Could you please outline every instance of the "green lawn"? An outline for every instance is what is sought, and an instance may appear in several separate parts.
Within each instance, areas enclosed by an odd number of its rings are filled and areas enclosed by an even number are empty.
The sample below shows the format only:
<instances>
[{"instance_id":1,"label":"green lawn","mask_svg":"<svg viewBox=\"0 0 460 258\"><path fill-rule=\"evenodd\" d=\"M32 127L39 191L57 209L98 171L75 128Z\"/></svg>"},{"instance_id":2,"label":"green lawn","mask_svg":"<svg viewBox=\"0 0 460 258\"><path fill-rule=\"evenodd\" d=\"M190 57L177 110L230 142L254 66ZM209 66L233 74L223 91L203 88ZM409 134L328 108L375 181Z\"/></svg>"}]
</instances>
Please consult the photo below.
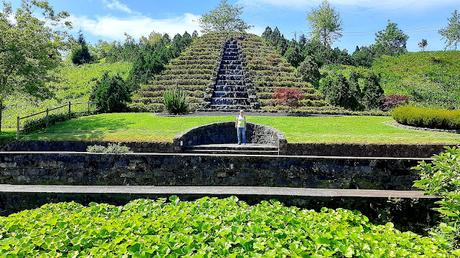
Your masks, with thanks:
<instances>
[{"instance_id":1,"label":"green lawn","mask_svg":"<svg viewBox=\"0 0 460 258\"><path fill-rule=\"evenodd\" d=\"M322 143L401 143L412 144L419 143L460 144L460 134L431 132L398 128L388 125L393 120L389 117L361 117L353 116L331 117L299 117L256 116L248 117L248 121L271 126L283 132L289 142ZM25 140L90 140L113 141L153 141L170 142L179 133L193 127L214 122L227 121L233 121L233 116L165 117L158 116L148 113L125 113L121 114L105 114L79 118L55 125L46 130L24 136Z\"/></svg>"}]
</instances>

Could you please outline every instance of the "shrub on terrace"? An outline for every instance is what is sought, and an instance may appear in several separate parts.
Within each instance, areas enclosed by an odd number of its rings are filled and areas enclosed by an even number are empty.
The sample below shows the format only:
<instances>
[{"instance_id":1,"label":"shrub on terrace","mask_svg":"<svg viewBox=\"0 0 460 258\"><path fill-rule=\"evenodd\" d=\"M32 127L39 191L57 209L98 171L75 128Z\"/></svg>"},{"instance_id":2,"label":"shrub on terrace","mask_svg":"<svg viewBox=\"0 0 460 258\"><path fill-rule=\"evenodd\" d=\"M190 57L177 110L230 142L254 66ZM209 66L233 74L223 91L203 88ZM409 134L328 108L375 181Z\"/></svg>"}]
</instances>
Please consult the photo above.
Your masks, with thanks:
<instances>
[{"instance_id":1,"label":"shrub on terrace","mask_svg":"<svg viewBox=\"0 0 460 258\"><path fill-rule=\"evenodd\" d=\"M460 130L460 110L454 110L438 109L421 107L409 106L402 106L394 109L392 113L393 118L398 122L402 124L412 126L430 128L441 129Z\"/></svg>"},{"instance_id":2,"label":"shrub on terrace","mask_svg":"<svg viewBox=\"0 0 460 258\"><path fill-rule=\"evenodd\" d=\"M360 110L361 105L356 97L353 93L348 82L344 76L340 74L327 74L329 75L321 80L320 90L322 91L325 96L326 100L330 102L333 105L345 108L351 110Z\"/></svg>"},{"instance_id":3,"label":"shrub on terrace","mask_svg":"<svg viewBox=\"0 0 460 258\"><path fill-rule=\"evenodd\" d=\"M292 108L300 106L301 102L301 101L304 97L304 95L300 89L296 88L279 88L274 92L273 97L277 105L287 106Z\"/></svg>"},{"instance_id":4,"label":"shrub on terrace","mask_svg":"<svg viewBox=\"0 0 460 258\"><path fill-rule=\"evenodd\" d=\"M189 109L189 105L187 100L186 93L182 90L178 88L174 88L172 89L166 90L163 97L164 101L164 105L167 112L174 115L183 114L187 113Z\"/></svg>"},{"instance_id":5,"label":"shrub on terrace","mask_svg":"<svg viewBox=\"0 0 460 258\"><path fill-rule=\"evenodd\" d=\"M100 112L121 112L127 110L127 104L131 101L130 90L123 79L118 75L111 77L108 73L104 73L102 77L96 84L91 95L91 99L95 104Z\"/></svg>"},{"instance_id":6,"label":"shrub on terrace","mask_svg":"<svg viewBox=\"0 0 460 258\"><path fill-rule=\"evenodd\" d=\"M415 186L426 191L427 194L436 195L442 198L438 203L440 207L436 209L441 213L444 221L437 227L430 232L443 243L453 249L460 249L460 147L454 148L447 148L447 150L439 155L434 156L434 161L431 163L422 162L415 168L419 173L421 179L416 182ZM457 257L460 256L460 250L456 250Z\"/></svg>"}]
</instances>

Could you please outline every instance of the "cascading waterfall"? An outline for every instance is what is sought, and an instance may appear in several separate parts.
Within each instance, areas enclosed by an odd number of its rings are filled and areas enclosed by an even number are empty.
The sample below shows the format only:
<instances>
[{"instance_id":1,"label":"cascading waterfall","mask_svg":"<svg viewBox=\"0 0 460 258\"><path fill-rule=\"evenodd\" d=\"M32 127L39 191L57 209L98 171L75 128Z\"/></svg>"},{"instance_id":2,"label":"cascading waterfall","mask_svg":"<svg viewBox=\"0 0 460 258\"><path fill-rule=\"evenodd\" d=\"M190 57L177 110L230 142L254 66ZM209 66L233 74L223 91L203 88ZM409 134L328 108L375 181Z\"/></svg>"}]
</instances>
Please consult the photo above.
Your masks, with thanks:
<instances>
[{"instance_id":1,"label":"cascading waterfall","mask_svg":"<svg viewBox=\"0 0 460 258\"><path fill-rule=\"evenodd\" d=\"M211 108L218 110L229 110L250 109L250 102L246 85L245 84L245 78L243 64L240 50L236 40L229 40L225 45L223 54L216 82L211 100Z\"/></svg>"}]
</instances>

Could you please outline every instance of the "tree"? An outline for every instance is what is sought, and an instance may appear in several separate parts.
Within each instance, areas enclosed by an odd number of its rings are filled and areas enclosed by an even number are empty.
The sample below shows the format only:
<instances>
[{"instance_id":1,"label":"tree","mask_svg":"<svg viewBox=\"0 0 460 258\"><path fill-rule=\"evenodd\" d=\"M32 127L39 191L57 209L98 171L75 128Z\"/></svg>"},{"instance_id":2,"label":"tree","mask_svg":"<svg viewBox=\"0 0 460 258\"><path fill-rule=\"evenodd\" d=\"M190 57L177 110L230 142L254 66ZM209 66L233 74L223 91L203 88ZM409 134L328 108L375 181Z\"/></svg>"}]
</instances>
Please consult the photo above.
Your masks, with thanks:
<instances>
[{"instance_id":1,"label":"tree","mask_svg":"<svg viewBox=\"0 0 460 258\"><path fill-rule=\"evenodd\" d=\"M365 84L362 93L362 103L368 110L381 108L384 101L384 91L382 88L380 84L380 77L374 74L372 74L366 79Z\"/></svg>"},{"instance_id":2,"label":"tree","mask_svg":"<svg viewBox=\"0 0 460 258\"><path fill-rule=\"evenodd\" d=\"M312 83L313 85L317 86L321 77L318 64L315 61L313 57L309 56L307 56L303 62L302 62L298 68L298 72L301 77L303 81Z\"/></svg>"},{"instance_id":3,"label":"tree","mask_svg":"<svg viewBox=\"0 0 460 258\"><path fill-rule=\"evenodd\" d=\"M46 82L55 79L50 71L59 66L62 60L60 52L66 49L67 34L63 31L58 30L57 28L70 28L71 24L65 19L70 15L66 12L55 12L47 1L40 1L24 0L19 8L14 12L10 4L4 2L3 8L0 12L0 104L3 108L4 99L16 93L26 94L36 97L44 97L51 93L47 90ZM42 15L39 17L34 16L38 13Z\"/></svg>"},{"instance_id":4,"label":"tree","mask_svg":"<svg viewBox=\"0 0 460 258\"><path fill-rule=\"evenodd\" d=\"M199 36L197 31L195 29L192 34L192 40L196 39L197 37L198 39L198 35Z\"/></svg>"},{"instance_id":5,"label":"tree","mask_svg":"<svg viewBox=\"0 0 460 258\"><path fill-rule=\"evenodd\" d=\"M227 0L221 0L218 7L208 13L203 15L199 20L201 28L203 33L216 32L244 32L252 27L245 22L241 17L243 10L243 6L233 5L229 4Z\"/></svg>"},{"instance_id":6,"label":"tree","mask_svg":"<svg viewBox=\"0 0 460 258\"><path fill-rule=\"evenodd\" d=\"M342 37L342 30L343 32L342 23L339 13L332 7L330 5L328 1L324 0L318 9L314 9L308 14L307 19L310 23L312 39L316 40L320 42L325 46L330 47L334 42L336 40Z\"/></svg>"},{"instance_id":7,"label":"tree","mask_svg":"<svg viewBox=\"0 0 460 258\"><path fill-rule=\"evenodd\" d=\"M92 57L89 51L89 49L85 39L83 35L80 31L79 36L77 42L77 46L73 49L72 54L72 63L76 65L80 65L89 63L92 61Z\"/></svg>"},{"instance_id":8,"label":"tree","mask_svg":"<svg viewBox=\"0 0 460 258\"><path fill-rule=\"evenodd\" d=\"M458 45L460 42L460 14L456 9L452 14L452 15L448 20L448 25L444 28L440 30L439 29L439 33L445 40L445 49L452 48L456 50L457 50Z\"/></svg>"},{"instance_id":9,"label":"tree","mask_svg":"<svg viewBox=\"0 0 460 258\"><path fill-rule=\"evenodd\" d=\"M428 45L428 41L426 39L422 39L418 44L418 45L421 49L421 50L423 53Z\"/></svg>"},{"instance_id":10,"label":"tree","mask_svg":"<svg viewBox=\"0 0 460 258\"><path fill-rule=\"evenodd\" d=\"M337 74L329 73L325 78L321 80L321 85L320 89L324 95L327 101L328 101L333 105L342 107L347 109L354 110L359 109L360 105L358 101L354 95L346 78L341 74Z\"/></svg>"},{"instance_id":11,"label":"tree","mask_svg":"<svg viewBox=\"0 0 460 258\"><path fill-rule=\"evenodd\" d=\"M119 75L112 76L111 78L106 71L98 82L94 88L91 96L91 100L94 101L99 111L104 112L121 112L127 110L127 103L131 101L130 91L129 88Z\"/></svg>"},{"instance_id":12,"label":"tree","mask_svg":"<svg viewBox=\"0 0 460 258\"><path fill-rule=\"evenodd\" d=\"M398 28L397 24L390 21L388 21L388 24L385 29L376 33L375 48L377 55L395 55L407 52L406 46L407 42L409 38L403 31Z\"/></svg>"},{"instance_id":13,"label":"tree","mask_svg":"<svg viewBox=\"0 0 460 258\"><path fill-rule=\"evenodd\" d=\"M301 62L303 61L303 57L301 53L300 49L294 41L289 48L286 51L284 55L284 56L291 65L295 67L298 67Z\"/></svg>"},{"instance_id":14,"label":"tree","mask_svg":"<svg viewBox=\"0 0 460 258\"><path fill-rule=\"evenodd\" d=\"M368 47L364 46L360 48L357 46L354 53L352 55L353 64L357 66L371 67L375 57L375 53L372 47Z\"/></svg>"}]
</instances>

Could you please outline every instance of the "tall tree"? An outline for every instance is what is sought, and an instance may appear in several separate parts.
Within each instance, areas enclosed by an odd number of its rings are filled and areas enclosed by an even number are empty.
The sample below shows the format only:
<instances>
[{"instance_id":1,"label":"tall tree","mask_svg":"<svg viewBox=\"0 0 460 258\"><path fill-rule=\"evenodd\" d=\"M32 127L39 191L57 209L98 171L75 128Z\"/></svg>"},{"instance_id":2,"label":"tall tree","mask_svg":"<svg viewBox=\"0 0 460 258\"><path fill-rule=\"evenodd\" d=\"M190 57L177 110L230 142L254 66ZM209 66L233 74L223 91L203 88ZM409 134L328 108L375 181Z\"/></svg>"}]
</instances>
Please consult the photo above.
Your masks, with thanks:
<instances>
[{"instance_id":1,"label":"tall tree","mask_svg":"<svg viewBox=\"0 0 460 258\"><path fill-rule=\"evenodd\" d=\"M65 43L67 39L66 33L55 28L67 28L72 25L65 19L70 15L66 12L55 12L47 1L23 0L19 8L15 12L9 3L3 3L3 8L0 12L0 106L4 107L3 103L6 98L16 93L28 94L37 97L45 97L49 92L46 86L46 82L52 80L51 70L57 67L61 61L61 50L65 50ZM39 17L37 13L41 14Z\"/></svg>"},{"instance_id":2,"label":"tall tree","mask_svg":"<svg viewBox=\"0 0 460 258\"><path fill-rule=\"evenodd\" d=\"M201 28L203 33L216 32L244 32L252 27L245 22L241 17L243 12L243 7L238 5L233 5L229 4L227 0L221 0L217 8L202 16L199 20Z\"/></svg>"},{"instance_id":3,"label":"tall tree","mask_svg":"<svg viewBox=\"0 0 460 258\"><path fill-rule=\"evenodd\" d=\"M405 34L402 30L398 28L397 24L390 21L388 21L388 24L385 29L376 33L376 41L374 46L376 51L379 56L384 54L389 55L395 55L403 53L407 51L406 47L409 36Z\"/></svg>"},{"instance_id":4,"label":"tall tree","mask_svg":"<svg viewBox=\"0 0 460 258\"><path fill-rule=\"evenodd\" d=\"M329 47L338 39L342 36L342 22L339 13L331 6L327 0L324 0L320 6L316 9L314 9L308 14L307 19L310 23L312 39L316 40L320 42L325 46Z\"/></svg>"},{"instance_id":5,"label":"tall tree","mask_svg":"<svg viewBox=\"0 0 460 258\"><path fill-rule=\"evenodd\" d=\"M460 14L456 9L452 14L452 15L448 20L448 25L444 28L440 30L439 29L439 33L445 40L445 45L446 49L451 48L457 50L458 45L460 42Z\"/></svg>"},{"instance_id":6,"label":"tall tree","mask_svg":"<svg viewBox=\"0 0 460 258\"><path fill-rule=\"evenodd\" d=\"M425 52L425 50L428 45L428 41L426 39L422 39L418 44L418 45L423 53L424 50Z\"/></svg>"},{"instance_id":7,"label":"tall tree","mask_svg":"<svg viewBox=\"0 0 460 258\"><path fill-rule=\"evenodd\" d=\"M91 62L92 61L92 57L89 51L89 49L85 39L81 31L78 38L77 43L72 52L72 63L78 65L86 64Z\"/></svg>"}]
</instances>

